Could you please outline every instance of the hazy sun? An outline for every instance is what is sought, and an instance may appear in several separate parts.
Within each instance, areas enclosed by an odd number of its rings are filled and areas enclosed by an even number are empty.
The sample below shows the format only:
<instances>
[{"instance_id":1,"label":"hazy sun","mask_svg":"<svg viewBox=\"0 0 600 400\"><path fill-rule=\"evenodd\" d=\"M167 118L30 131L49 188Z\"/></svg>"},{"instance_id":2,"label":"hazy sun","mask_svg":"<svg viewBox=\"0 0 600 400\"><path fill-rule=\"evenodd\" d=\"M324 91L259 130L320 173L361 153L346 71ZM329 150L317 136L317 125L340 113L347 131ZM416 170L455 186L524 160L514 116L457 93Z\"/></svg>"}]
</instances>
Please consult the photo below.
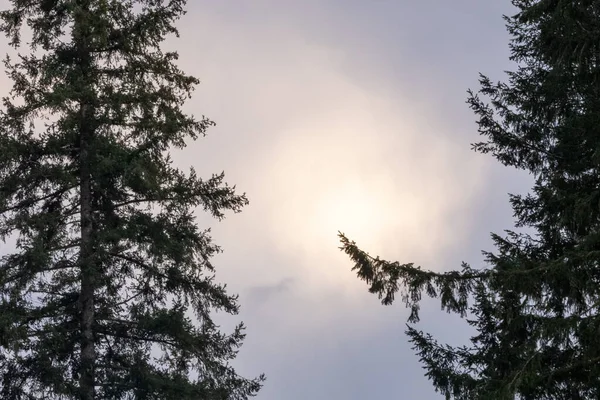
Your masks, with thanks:
<instances>
[{"instance_id":1,"label":"hazy sun","mask_svg":"<svg viewBox=\"0 0 600 400\"><path fill-rule=\"evenodd\" d=\"M382 200L378 195L380 191L376 191L357 181L350 181L319 194L316 200L314 214L311 221L312 229L320 236L330 238L339 231L343 232L357 240L366 240L384 228L385 222L385 207Z\"/></svg>"}]
</instances>

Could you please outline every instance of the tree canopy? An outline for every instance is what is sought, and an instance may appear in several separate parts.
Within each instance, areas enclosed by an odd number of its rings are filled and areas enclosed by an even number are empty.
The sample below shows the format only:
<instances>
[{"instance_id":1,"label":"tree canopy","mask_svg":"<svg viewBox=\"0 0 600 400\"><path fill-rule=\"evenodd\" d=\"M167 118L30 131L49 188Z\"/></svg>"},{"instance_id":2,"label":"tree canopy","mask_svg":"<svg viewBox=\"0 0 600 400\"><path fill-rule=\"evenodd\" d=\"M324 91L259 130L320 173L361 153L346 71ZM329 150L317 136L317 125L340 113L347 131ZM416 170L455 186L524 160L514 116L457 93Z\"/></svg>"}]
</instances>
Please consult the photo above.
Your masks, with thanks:
<instances>
[{"instance_id":1,"label":"tree canopy","mask_svg":"<svg viewBox=\"0 0 600 400\"><path fill-rule=\"evenodd\" d=\"M231 364L245 335L241 324L230 334L221 333L211 317L215 309L234 314L238 311L237 297L227 294L225 286L215 282L211 257L221 249L211 240L210 232L197 227L194 213L199 208L221 220L227 212L239 212L248 200L225 183L223 173L201 179L194 170L183 171L175 167L167 151L202 136L213 121L184 114L181 107L199 81L176 67L177 53L160 49L165 37L178 34L174 23L184 14L185 0L10 0L10 7L0 13L0 28L15 49L26 47L27 52L4 62L13 86L0 111L0 239L15 239L16 247L0 258L0 398L8 400L42 399L174 399L245 399L258 393L263 377L249 379L238 376ZM25 32L31 39L22 47L21 35Z\"/></svg>"},{"instance_id":2,"label":"tree canopy","mask_svg":"<svg viewBox=\"0 0 600 400\"><path fill-rule=\"evenodd\" d=\"M484 252L486 264L476 269L465 262L457 271L438 273L407 263L391 262L370 255L341 233L342 248L353 261L356 273L385 304L391 304L398 294L411 311L407 333L434 387L449 399L581 399L600 398L600 160L600 1L512 0L517 12L505 18L511 38L511 59L516 65L503 82L495 82L481 74L479 91L469 91L468 104L477 116L479 131L484 140L473 145L475 151L492 155L504 165L526 171L534 177L534 186L528 195L510 195L516 227L502 235L492 234L496 251ZM464 318L476 331L468 346L455 347L444 344L413 326L419 319L419 304L423 295L439 298L443 308Z\"/></svg>"}]
</instances>

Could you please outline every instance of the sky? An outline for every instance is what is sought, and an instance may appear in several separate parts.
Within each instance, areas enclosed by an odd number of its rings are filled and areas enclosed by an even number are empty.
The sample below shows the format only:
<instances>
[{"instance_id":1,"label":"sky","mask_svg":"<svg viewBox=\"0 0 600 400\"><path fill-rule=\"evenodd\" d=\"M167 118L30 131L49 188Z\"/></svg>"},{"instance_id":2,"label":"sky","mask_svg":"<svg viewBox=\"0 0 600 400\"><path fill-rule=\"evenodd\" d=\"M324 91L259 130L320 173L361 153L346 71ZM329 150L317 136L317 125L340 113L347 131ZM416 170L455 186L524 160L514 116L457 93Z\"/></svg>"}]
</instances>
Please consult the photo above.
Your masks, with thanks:
<instances>
[{"instance_id":1,"label":"sky","mask_svg":"<svg viewBox=\"0 0 600 400\"><path fill-rule=\"evenodd\" d=\"M219 223L199 213L199 225L212 228L214 239L225 251L214 259L218 280L240 295L241 313L236 317L217 316L225 331L243 319L248 336L235 363L239 373L251 377L264 372L268 378L258 400L290 400L439 399L403 334L408 313L400 303L385 308L352 273L350 261L338 248L337 230L343 232L372 254L438 271L459 268L462 261L481 266L481 250L492 250L489 233L511 228L512 220L507 194L527 191L528 178L499 165L489 156L473 153L469 144L479 140L474 116L465 103L467 88L476 89L479 71L498 81L511 66L508 60L508 38L501 15L512 11L509 1L453 0L391 1L325 0L190 0L187 14L178 24L182 38L169 40L167 47L179 51L181 68L203 81L186 107L187 112L212 118L217 124L205 137L172 154L178 166L193 166L204 177L225 170L228 182L247 194L251 205ZM441 312L436 301L425 301L418 327L435 335L442 343L463 344L471 334L464 321ZM0 52L6 52L6 40L1 41Z\"/></svg>"},{"instance_id":2,"label":"sky","mask_svg":"<svg viewBox=\"0 0 600 400\"><path fill-rule=\"evenodd\" d=\"M469 144L479 140L474 115L465 103L467 88L477 89L479 71L498 81L510 67L508 39L501 14L513 12L509 1L441 1L258 0L252 1L194 1L180 24L182 38L169 44L180 51L182 67L203 81L188 105L190 112L207 115L218 123L206 136L177 155L178 162L208 172L225 170L228 180L249 196L250 206L219 224L206 220L225 252L216 258L217 277L240 295L240 317L224 318L223 329L242 319L247 326L247 339L236 362L239 372L251 376L264 372L268 378L258 400L290 400L441 399L435 392L404 334L408 312L400 303L385 308L352 273L350 260L338 249L337 230L342 231L372 254L441 271L460 267L461 260L481 266L481 250L493 250L488 234L512 227L512 217L507 194L527 191L528 178L499 165L492 157L471 152ZM464 344L471 333L463 320L440 311L438 302L426 301L418 327L451 344Z\"/></svg>"}]
</instances>

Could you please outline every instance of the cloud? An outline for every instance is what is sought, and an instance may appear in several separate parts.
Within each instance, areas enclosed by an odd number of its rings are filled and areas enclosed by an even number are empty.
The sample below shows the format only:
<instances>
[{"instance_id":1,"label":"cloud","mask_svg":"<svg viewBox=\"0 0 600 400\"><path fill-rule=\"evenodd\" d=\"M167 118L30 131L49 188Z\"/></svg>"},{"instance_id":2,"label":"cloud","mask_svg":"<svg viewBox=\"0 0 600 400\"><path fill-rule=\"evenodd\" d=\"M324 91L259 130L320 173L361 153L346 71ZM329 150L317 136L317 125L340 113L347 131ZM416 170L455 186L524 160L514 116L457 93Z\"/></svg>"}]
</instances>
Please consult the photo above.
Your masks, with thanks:
<instances>
[{"instance_id":1,"label":"cloud","mask_svg":"<svg viewBox=\"0 0 600 400\"><path fill-rule=\"evenodd\" d=\"M258 307L265 304L273 301L277 301L276 297L293 289L295 280L291 278L284 278L273 284L259 285L248 288L245 296L249 304L254 307Z\"/></svg>"},{"instance_id":2,"label":"cloud","mask_svg":"<svg viewBox=\"0 0 600 400\"><path fill-rule=\"evenodd\" d=\"M315 280L325 275L328 282L356 279L348 271L348 261L338 255L336 232L340 229L374 252L388 250L429 261L432 253L461 239L455 232L465 227L447 226L446 221L456 208L471 200L480 188L485 170L478 158L468 157L446 134L443 110L433 110L411 102L411 93L397 93L393 96L359 85L342 71L345 60L343 50L303 42L296 33L277 26L234 25L209 12L194 16L191 32L178 42L184 68L204 80L189 108L206 114L217 120L218 126L209 132L209 137L190 146L177 160L182 163L195 164L202 171L226 169L230 181L249 193L251 205L235 222L215 230L225 229L227 240L237 244L248 239L235 235L243 229L255 240L272 243L272 250L297 255L292 272ZM249 285L259 284L261 275L254 270L230 276ZM264 273L274 267L266 265L255 267ZM252 233L241 225L252 225ZM329 262L338 266L322 267Z\"/></svg>"}]
</instances>

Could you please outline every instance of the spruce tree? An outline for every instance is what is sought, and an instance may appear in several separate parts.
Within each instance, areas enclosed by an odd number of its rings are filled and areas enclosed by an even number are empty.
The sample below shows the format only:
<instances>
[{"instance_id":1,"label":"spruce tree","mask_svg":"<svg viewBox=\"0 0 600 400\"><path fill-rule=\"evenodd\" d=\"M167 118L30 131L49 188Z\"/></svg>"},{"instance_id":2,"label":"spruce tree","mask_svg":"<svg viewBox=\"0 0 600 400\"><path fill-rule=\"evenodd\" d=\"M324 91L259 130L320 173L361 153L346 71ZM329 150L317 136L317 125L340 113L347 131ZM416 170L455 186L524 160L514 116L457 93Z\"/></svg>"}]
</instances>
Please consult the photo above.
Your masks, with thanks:
<instances>
[{"instance_id":1,"label":"spruce tree","mask_svg":"<svg viewBox=\"0 0 600 400\"><path fill-rule=\"evenodd\" d=\"M183 15L186 0L10 0L10 8L0 13L0 28L14 48L20 48L22 32L27 26L31 35L26 54L19 54L15 61L7 57L5 67L14 85L0 112L0 237L16 240L16 249L5 246L0 263L0 398L7 400L44 399L162 399L245 399L257 393L264 378L249 379L239 376L230 364L243 340L245 330L241 324L230 334L222 333L211 318L216 310L234 314L238 311L237 299L215 282L211 257L221 249L211 241L210 231L197 228L194 212L199 208L220 220L227 211L238 212L248 200L225 183L223 173L201 179L192 168L188 173L175 167L167 152L203 135L212 122L185 114L181 107L199 81L176 67L177 53L160 50L165 37L178 34L174 24Z\"/></svg>"},{"instance_id":2,"label":"spruce tree","mask_svg":"<svg viewBox=\"0 0 600 400\"><path fill-rule=\"evenodd\" d=\"M479 132L486 140L473 146L476 151L491 154L504 165L526 171L534 177L534 186L528 195L509 195L516 221L515 228L504 235L492 235L497 250L485 253L485 264L477 269L465 263L456 271L438 273L408 264L387 261L371 256L341 233L342 248L351 258L358 275L385 304L391 304L398 293L411 311L406 332L435 388L449 399L600 399L600 2L595 0L576 1L550 0L513 0L516 14L505 18L511 37L511 59L516 65L514 71L508 72L506 81L495 83L482 74L480 91L469 93L468 103L478 118ZM415 328L422 294L439 298L443 309L462 316L476 330L468 346L452 347Z\"/></svg>"}]
</instances>

